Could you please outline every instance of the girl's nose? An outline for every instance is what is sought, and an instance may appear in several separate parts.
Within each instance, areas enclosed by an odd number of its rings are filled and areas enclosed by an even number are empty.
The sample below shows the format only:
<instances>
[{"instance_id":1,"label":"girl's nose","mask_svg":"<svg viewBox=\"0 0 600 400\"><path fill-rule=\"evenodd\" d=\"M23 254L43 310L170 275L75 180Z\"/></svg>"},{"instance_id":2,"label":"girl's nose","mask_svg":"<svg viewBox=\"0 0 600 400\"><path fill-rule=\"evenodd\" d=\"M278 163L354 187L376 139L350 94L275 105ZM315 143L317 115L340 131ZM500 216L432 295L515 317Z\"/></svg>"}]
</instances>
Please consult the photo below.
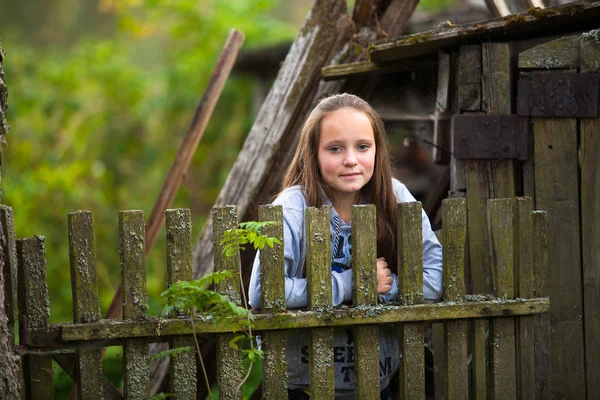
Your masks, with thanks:
<instances>
[{"instance_id":1,"label":"girl's nose","mask_svg":"<svg viewBox=\"0 0 600 400\"><path fill-rule=\"evenodd\" d=\"M354 152L350 151L346 153L346 155L343 160L343 165L351 167L356 165L357 164L357 160L355 156Z\"/></svg>"}]
</instances>

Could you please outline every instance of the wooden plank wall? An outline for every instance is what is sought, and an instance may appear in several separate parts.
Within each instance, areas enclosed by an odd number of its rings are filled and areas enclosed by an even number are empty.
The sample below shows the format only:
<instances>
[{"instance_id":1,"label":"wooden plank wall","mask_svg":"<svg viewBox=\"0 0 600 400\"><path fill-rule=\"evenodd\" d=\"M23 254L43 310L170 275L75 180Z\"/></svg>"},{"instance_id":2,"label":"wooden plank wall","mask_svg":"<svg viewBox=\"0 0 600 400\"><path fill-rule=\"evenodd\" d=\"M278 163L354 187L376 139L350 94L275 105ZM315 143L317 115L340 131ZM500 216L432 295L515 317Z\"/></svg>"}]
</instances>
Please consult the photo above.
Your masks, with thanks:
<instances>
[{"instance_id":1,"label":"wooden plank wall","mask_svg":"<svg viewBox=\"0 0 600 400\"><path fill-rule=\"evenodd\" d=\"M541 294L547 289L551 299L550 330L542 328L543 316L536 320L536 344L540 351L535 360L536 398L566 398L581 399L586 398L586 361L595 363L599 356L588 353L584 339L584 298L582 252L582 223L593 222L594 214L588 214L588 221L584 222L583 209L585 202L582 195L595 187L592 182L584 184L585 179L582 175L580 184L578 177L585 169L583 164L579 167L580 144L577 118L545 118L532 118L533 132L533 164L527 162L524 171L524 188L535 197L535 207L548 212L549 233L548 238L548 260L549 264L548 285L539 286ZM523 51L519 55L519 67L527 71L541 68L575 72L574 68L578 67L580 62L579 40L560 38ZM581 144L587 136L582 121ZM591 328L596 317L590 315ZM534 181L534 189L528 182ZM593 181L592 175L587 176Z\"/></svg>"},{"instance_id":2,"label":"wooden plank wall","mask_svg":"<svg viewBox=\"0 0 600 400\"><path fill-rule=\"evenodd\" d=\"M586 376L588 398L600 394L600 257L600 234L598 230L600 226L600 169L598 165L600 158L600 118L594 119L582 119L580 125L581 129L580 136L581 215L583 279L583 292L585 327ZM593 40L581 40L581 73L600 72L600 44Z\"/></svg>"}]
</instances>

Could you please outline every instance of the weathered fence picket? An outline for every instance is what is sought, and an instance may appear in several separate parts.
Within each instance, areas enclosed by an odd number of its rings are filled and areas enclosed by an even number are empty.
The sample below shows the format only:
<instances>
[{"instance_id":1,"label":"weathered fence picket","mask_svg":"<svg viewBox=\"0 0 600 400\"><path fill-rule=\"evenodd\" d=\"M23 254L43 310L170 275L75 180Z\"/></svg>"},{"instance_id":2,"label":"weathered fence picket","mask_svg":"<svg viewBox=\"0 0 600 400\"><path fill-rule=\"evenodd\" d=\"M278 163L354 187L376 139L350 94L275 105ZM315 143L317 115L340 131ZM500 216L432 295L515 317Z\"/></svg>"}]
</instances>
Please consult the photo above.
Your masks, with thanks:
<instances>
[{"instance_id":1,"label":"weathered fence picket","mask_svg":"<svg viewBox=\"0 0 600 400\"><path fill-rule=\"evenodd\" d=\"M400 304L405 306L423 303L423 252L414 249L422 250L422 209L420 201L411 203L399 203L397 208L398 212L398 296L400 300ZM400 394L402 399L425 399L424 362L424 324L420 322L401 323L400 330L400 347L402 355L400 363Z\"/></svg>"},{"instance_id":2,"label":"weathered fence picket","mask_svg":"<svg viewBox=\"0 0 600 400\"><path fill-rule=\"evenodd\" d=\"M46 278L46 250L44 237L35 236L31 238L17 240L16 246L17 250L18 274L18 305L20 314L21 336L21 342L25 340L23 336L24 328L29 330L47 327L50 314L49 294ZM26 399L54 399L52 365L52 355L41 355L29 354L24 357L23 366Z\"/></svg>"},{"instance_id":3,"label":"weathered fence picket","mask_svg":"<svg viewBox=\"0 0 600 400\"><path fill-rule=\"evenodd\" d=\"M319 209L310 207L306 211L306 235L307 239L306 262L306 273L308 292L308 310L324 312L332 310L331 255L330 222L330 206L324 206ZM334 398L334 330L330 327L314 328L310 332L309 349L309 367L311 383L310 389L311 395L315 398Z\"/></svg>"},{"instance_id":4,"label":"weathered fence picket","mask_svg":"<svg viewBox=\"0 0 600 400\"><path fill-rule=\"evenodd\" d=\"M445 386L435 392L449 399L480 398L545 398L548 373L549 316L541 314L549 309L548 299L532 298L548 295L547 214L533 211L530 198L488 200L486 216L494 298L467 294L466 264L467 200L451 199L443 201L443 303L423 304L422 208L420 202L398 204L398 304L378 305L377 276L376 210L372 205L354 206L352 213L353 267L353 307L332 308L330 206L306 209L306 245L307 311L286 310L283 244L261 250L261 313L254 313L253 331L260 331L263 352L263 398L271 399L287 398L287 331L308 328L309 347L308 351L311 397L332 399L335 395L334 329L353 330L355 398L377 400L380 396L380 372L389 367L380 363L380 329L396 329L401 353L398 390L402 398L425 398L424 322L438 322L436 354L443 353L444 363L438 364L435 381ZM89 341L91 346L74 346L76 359L59 353L54 357L63 368L74 369L80 398L146 398L150 395L148 343L156 337L167 336L171 348L195 347L193 333L218 335L218 384L221 399L241 399L239 387L244 377L241 352L228 344L235 334L228 327L217 326L199 312L192 324L175 310L166 322L149 317L145 282L144 219L142 211L124 211L119 216L123 320L101 321L96 280L93 220L90 212L80 211L69 215L69 228L74 324L48 325L48 293L45 281L45 250L43 237L17 241L21 343L32 348ZM166 211L168 285L192 278L190 211L178 209ZM52 398L51 355L27 354L24 365L28 398ZM171 385L168 391L183 399L194 399L196 395L196 352L183 352L171 359ZM101 373L100 350L94 342L108 338L124 345L124 395L119 394ZM489 380L483 389L476 383L487 371L469 375L468 331L471 319L482 338L489 323ZM215 270L230 270L235 277L219 283L214 289L241 306L239 251L230 257L215 250ZM214 208L213 214L215 248L222 250L223 233L238 226L235 206ZM262 234L283 241L283 216L281 206L260 206L259 220L277 222L264 228Z\"/></svg>"},{"instance_id":5,"label":"weathered fence picket","mask_svg":"<svg viewBox=\"0 0 600 400\"><path fill-rule=\"evenodd\" d=\"M283 211L281 206L259 206L259 221L274 221L278 224L265 227L263 234L279 239L282 245L275 244L272 248L266 246L260 254L261 270L261 301L263 313L281 313L285 311L286 306L283 245L284 241L283 232ZM263 367L263 381L264 399L282 399L287 398L288 381L287 376L287 333L283 330L264 332L262 340L264 354Z\"/></svg>"},{"instance_id":6,"label":"weathered fence picket","mask_svg":"<svg viewBox=\"0 0 600 400\"><path fill-rule=\"evenodd\" d=\"M375 205L352 206L352 241L353 255L352 259L353 305L357 307L377 307L377 280L376 269L377 249L376 226L374 222L376 218ZM359 399L380 399L380 357L379 353L380 343L380 330L378 325L360 325L353 328L354 354L355 397Z\"/></svg>"},{"instance_id":7,"label":"weathered fence picket","mask_svg":"<svg viewBox=\"0 0 600 400\"><path fill-rule=\"evenodd\" d=\"M100 306L97 285L95 242L92 213L87 211L79 211L68 214L69 247L71 279L73 298L73 322L78 323L85 323L96 322L100 320ZM100 349L76 349L77 359L76 372L79 398L83 400L104 398L104 392L102 383L102 361Z\"/></svg>"},{"instance_id":8,"label":"weathered fence picket","mask_svg":"<svg viewBox=\"0 0 600 400\"><path fill-rule=\"evenodd\" d=\"M220 399L241 399L242 392L237 390L244 376L242 368L242 359L241 352L235 351L230 347L229 342L239 333L219 335L217 341L217 374ZM240 260L239 251L228 257L218 250L214 255L215 272L228 270L232 272L233 278L224 281L215 286L218 292L228 297L229 300L240 306L242 305L240 286ZM216 248L220 248L220 244L224 237L224 232L231 229L235 230L238 225L237 211L235 206L227 206L213 209L213 237Z\"/></svg>"},{"instance_id":9,"label":"weathered fence picket","mask_svg":"<svg viewBox=\"0 0 600 400\"><path fill-rule=\"evenodd\" d=\"M549 313L542 313L534 316L534 349L535 361L534 365L535 373L535 399L538 400L550 398L550 368L551 354L550 349L551 341L551 322ZM548 214L544 211L533 211L533 242L534 276L535 276L533 293L536 297L549 296L548 246L548 225L549 227Z\"/></svg>"},{"instance_id":10,"label":"weathered fence picket","mask_svg":"<svg viewBox=\"0 0 600 400\"><path fill-rule=\"evenodd\" d=\"M190 209L170 209L165 212L166 239L167 253L167 283L169 287L179 281L192 281L192 227ZM177 399L188 400L196 400L196 373L197 369L196 356L194 352L184 352L170 359L170 380L171 392ZM182 336L172 336L169 342L170 349L186 347L196 348L192 335ZM176 309L174 317L182 316Z\"/></svg>"},{"instance_id":11,"label":"weathered fence picket","mask_svg":"<svg viewBox=\"0 0 600 400\"><path fill-rule=\"evenodd\" d=\"M444 302L458 302L463 301L466 294L466 289L464 271L466 245L467 224L465 199L447 199L442 202L443 210L443 221L444 225L443 234L443 274L444 289L443 298ZM447 375L446 382L447 388L445 392L448 400L463 399L468 399L469 390L468 357L468 320L453 320L445 322L444 327L445 360L447 370L442 372Z\"/></svg>"},{"instance_id":12,"label":"weathered fence picket","mask_svg":"<svg viewBox=\"0 0 600 400\"><path fill-rule=\"evenodd\" d=\"M515 231L514 235L515 255L515 297L520 298L534 298L533 287L534 276L533 271L533 200L528 197L518 197L514 199L515 209ZM535 399L535 372L534 349L534 316L523 316L516 319L517 377L517 398L524 399Z\"/></svg>"},{"instance_id":13,"label":"weathered fence picket","mask_svg":"<svg viewBox=\"0 0 600 400\"><path fill-rule=\"evenodd\" d=\"M145 234L144 223L144 211L121 211L119 215L119 235L120 243L122 315L123 320L142 320L148 317L148 302L146 290ZM150 376L148 346L148 338L126 339L123 345L124 376L123 389L125 399L148 399L150 392Z\"/></svg>"},{"instance_id":14,"label":"weathered fence picket","mask_svg":"<svg viewBox=\"0 0 600 400\"><path fill-rule=\"evenodd\" d=\"M491 246L491 262L494 279L494 293L497 298L514 299L515 295L514 254L514 208L512 199L496 199L488 201L488 222ZM490 386L488 394L495 399L516 399L517 392L515 356L515 333L514 318L510 317L495 318L490 321L490 357L491 373Z\"/></svg>"}]
</instances>

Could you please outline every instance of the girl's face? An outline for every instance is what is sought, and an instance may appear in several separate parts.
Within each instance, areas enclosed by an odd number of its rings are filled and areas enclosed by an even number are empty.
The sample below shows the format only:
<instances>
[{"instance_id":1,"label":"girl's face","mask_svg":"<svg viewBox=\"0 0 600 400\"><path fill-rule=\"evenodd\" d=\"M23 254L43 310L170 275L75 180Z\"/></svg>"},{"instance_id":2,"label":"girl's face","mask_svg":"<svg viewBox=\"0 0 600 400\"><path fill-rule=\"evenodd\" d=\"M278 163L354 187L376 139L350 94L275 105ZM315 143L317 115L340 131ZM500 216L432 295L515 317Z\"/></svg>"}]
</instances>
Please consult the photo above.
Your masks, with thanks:
<instances>
[{"instance_id":1,"label":"girl's face","mask_svg":"<svg viewBox=\"0 0 600 400\"><path fill-rule=\"evenodd\" d=\"M337 200L358 200L358 192L372 177L374 168L376 149L373 130L370 120L364 113L352 108L342 108L326 115L321 122L321 129L318 147L318 165L322 178L332 191Z\"/></svg>"}]
</instances>

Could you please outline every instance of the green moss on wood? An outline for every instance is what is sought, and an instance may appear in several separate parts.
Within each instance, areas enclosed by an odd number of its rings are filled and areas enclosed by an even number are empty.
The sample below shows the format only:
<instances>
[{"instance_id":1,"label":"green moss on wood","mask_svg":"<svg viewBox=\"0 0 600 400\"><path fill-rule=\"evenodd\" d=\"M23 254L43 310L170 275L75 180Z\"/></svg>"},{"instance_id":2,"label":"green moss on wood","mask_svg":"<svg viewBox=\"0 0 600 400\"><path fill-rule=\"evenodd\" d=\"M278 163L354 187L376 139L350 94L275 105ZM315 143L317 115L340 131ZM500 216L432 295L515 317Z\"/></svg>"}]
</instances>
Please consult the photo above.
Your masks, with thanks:
<instances>
[{"instance_id":1,"label":"green moss on wood","mask_svg":"<svg viewBox=\"0 0 600 400\"><path fill-rule=\"evenodd\" d=\"M376 400L380 398L380 383L379 374L380 370L379 363L379 353L380 341L379 326L369 326L358 326L353 329L355 364L354 372L355 378L355 399Z\"/></svg>"},{"instance_id":2,"label":"green moss on wood","mask_svg":"<svg viewBox=\"0 0 600 400\"><path fill-rule=\"evenodd\" d=\"M46 253L45 238L40 236L35 236L32 238L17 240L18 283L19 294L18 299L20 313L25 314L27 319L27 329L46 327L48 323L50 312L49 295L46 277Z\"/></svg>"},{"instance_id":3,"label":"green moss on wood","mask_svg":"<svg viewBox=\"0 0 600 400\"><path fill-rule=\"evenodd\" d=\"M422 207L420 202L413 202L409 203L399 203L397 207L398 229L397 249L398 253L398 290L400 303L403 305L409 305L418 304L423 302L423 262L422 251L414 251L422 248Z\"/></svg>"},{"instance_id":4,"label":"green moss on wood","mask_svg":"<svg viewBox=\"0 0 600 400\"><path fill-rule=\"evenodd\" d=\"M331 278L331 258L330 235L330 206L324 206L319 209L310 207L306 211L306 272L308 296L308 308L314 310L318 308L331 306L332 293Z\"/></svg>"},{"instance_id":5,"label":"green moss on wood","mask_svg":"<svg viewBox=\"0 0 600 400\"><path fill-rule=\"evenodd\" d=\"M149 398L150 392L150 367L148 351L148 343L147 339L132 339L126 341L123 351L124 370L123 373L123 390L125 399L134 399L145 400Z\"/></svg>"},{"instance_id":6,"label":"green moss on wood","mask_svg":"<svg viewBox=\"0 0 600 400\"><path fill-rule=\"evenodd\" d=\"M197 356L196 352L183 352L170 360L170 393L174 394L176 399L187 400L195 400L197 395ZM190 347L194 347L195 343L193 337L189 336L175 336L170 341L170 348Z\"/></svg>"},{"instance_id":7,"label":"green moss on wood","mask_svg":"<svg viewBox=\"0 0 600 400\"><path fill-rule=\"evenodd\" d=\"M167 259L167 282L169 286L178 281L192 281L192 232L191 213L189 209L170 209L165 212ZM169 364L170 372L170 391L178 399L192 400L196 398L196 388L197 380L196 376L197 366L196 352L184 352L171 359ZM171 349L183 347L195 347L193 336L174 336L168 341ZM190 320L177 320L184 322L187 329L191 328ZM178 311L175 315L181 315ZM193 330L186 333L191 334Z\"/></svg>"},{"instance_id":8,"label":"green moss on wood","mask_svg":"<svg viewBox=\"0 0 600 400\"><path fill-rule=\"evenodd\" d=\"M447 372L447 399L456 399L463 398L469 391L469 385L468 334L469 322L465 320L447 321L445 327L445 336L444 340L446 345L444 347Z\"/></svg>"},{"instance_id":9,"label":"green moss on wood","mask_svg":"<svg viewBox=\"0 0 600 400\"><path fill-rule=\"evenodd\" d=\"M503 21L505 21L507 26L512 24L519 23L527 22L527 18L522 14L516 14L514 15L509 15L502 18Z\"/></svg>"},{"instance_id":10,"label":"green moss on wood","mask_svg":"<svg viewBox=\"0 0 600 400\"><path fill-rule=\"evenodd\" d=\"M97 285L96 267L95 238L92 213L88 211L79 211L68 214L69 249L72 291L73 293L73 320L76 322L94 322L100 320L100 306Z\"/></svg>"},{"instance_id":11,"label":"green moss on wood","mask_svg":"<svg viewBox=\"0 0 600 400\"><path fill-rule=\"evenodd\" d=\"M353 278L352 283L353 304L357 306L360 305L377 305L377 272L376 268L377 248L376 226L373 222L376 217L376 210L374 205L359 205L352 208L352 236L353 246L352 269Z\"/></svg>"},{"instance_id":12,"label":"green moss on wood","mask_svg":"<svg viewBox=\"0 0 600 400\"><path fill-rule=\"evenodd\" d=\"M554 16L559 15L559 14L560 13L553 9L547 9L538 7L534 7L527 10L526 12L530 15L540 19Z\"/></svg>"},{"instance_id":13,"label":"green moss on wood","mask_svg":"<svg viewBox=\"0 0 600 400\"><path fill-rule=\"evenodd\" d=\"M572 4L568 4L558 8L556 8L556 10L559 14L573 16L584 11L586 9L586 5L582 3L574 3Z\"/></svg>"},{"instance_id":14,"label":"green moss on wood","mask_svg":"<svg viewBox=\"0 0 600 400\"><path fill-rule=\"evenodd\" d=\"M380 305L376 313L344 307L334 309L326 314L316 311L289 310L285 313L271 314L254 314L255 331L286 329L300 329L305 328L347 326L365 324L429 321L439 321L447 319L486 318L497 316L513 316L543 313L548 311L550 302L548 298L537 298L533 299L496 299L484 301L438 303L409 306ZM192 328L188 319L177 319L159 320L154 318L143 322L111 320L102 320L96 323L86 324L60 324L59 337L61 342L84 340L104 340L141 337L160 337L176 335L192 335ZM211 321L195 320L195 329L200 334L210 334L228 332L228 330L217 326ZM49 337L42 334L47 331L43 329L37 341L41 344L55 336L56 324L48 328Z\"/></svg>"},{"instance_id":15,"label":"green moss on wood","mask_svg":"<svg viewBox=\"0 0 600 400\"><path fill-rule=\"evenodd\" d=\"M232 256L226 256L223 252L223 246L221 242L224 238L224 232L228 230L234 230L238 228L237 206L225 206L223 207L217 207L213 208L213 225L214 255L215 271L223 271L228 270L232 272L232 278L224 280L216 286L216 290L220 293L225 295L232 301L238 305L242 305L242 301L240 289L240 258L239 251L235 252Z\"/></svg>"},{"instance_id":16,"label":"green moss on wood","mask_svg":"<svg viewBox=\"0 0 600 400\"><path fill-rule=\"evenodd\" d=\"M400 397L404 399L421 399L425 398L425 386L424 373L425 369L424 360L424 328L423 323L407 323L401 325L399 337L402 357L400 363Z\"/></svg>"},{"instance_id":17,"label":"green moss on wood","mask_svg":"<svg viewBox=\"0 0 600 400\"><path fill-rule=\"evenodd\" d=\"M496 297L507 298L515 298L514 269L514 236L513 203L512 199L493 199L488 201L488 211L490 239L492 246L491 252L492 256L492 266L494 273L494 289Z\"/></svg>"},{"instance_id":18,"label":"green moss on wood","mask_svg":"<svg viewBox=\"0 0 600 400\"><path fill-rule=\"evenodd\" d=\"M148 311L148 300L146 290L145 238L144 217L143 211L121 211L119 214L119 229L121 272L121 292L123 307L123 319L135 319L146 318Z\"/></svg>"},{"instance_id":19,"label":"green moss on wood","mask_svg":"<svg viewBox=\"0 0 600 400\"><path fill-rule=\"evenodd\" d=\"M444 237L443 242L443 271L444 277L443 282L444 288L444 292L443 296L445 300L450 301L460 300L466 293L465 276L464 270L465 262L465 253L467 226L466 211L466 199L447 199L443 201L443 233Z\"/></svg>"}]
</instances>

